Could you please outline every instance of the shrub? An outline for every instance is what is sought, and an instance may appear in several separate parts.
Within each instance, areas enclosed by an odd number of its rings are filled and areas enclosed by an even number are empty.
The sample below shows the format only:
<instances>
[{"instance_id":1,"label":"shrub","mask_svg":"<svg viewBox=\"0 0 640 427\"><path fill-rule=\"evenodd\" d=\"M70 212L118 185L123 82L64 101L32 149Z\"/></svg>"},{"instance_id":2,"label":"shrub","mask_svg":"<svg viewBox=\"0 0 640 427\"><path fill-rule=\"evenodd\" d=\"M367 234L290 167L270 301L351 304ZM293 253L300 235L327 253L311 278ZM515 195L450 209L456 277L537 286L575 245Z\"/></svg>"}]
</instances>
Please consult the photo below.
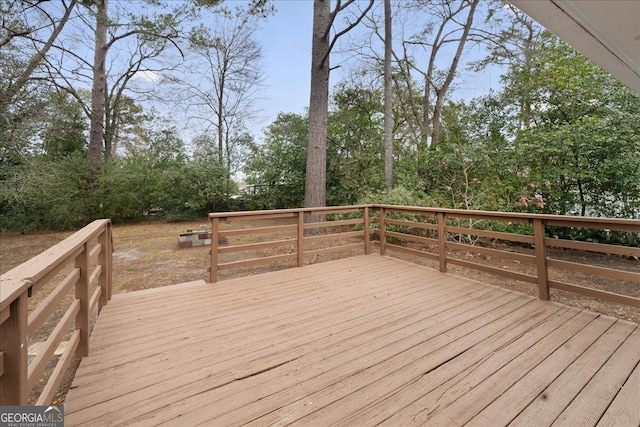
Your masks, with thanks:
<instances>
[{"instance_id":1,"label":"shrub","mask_svg":"<svg viewBox=\"0 0 640 427\"><path fill-rule=\"evenodd\" d=\"M43 156L31 159L13 170L11 177L0 186L0 204L3 208L0 214L0 230L22 231L36 229L75 229L83 226L92 220L97 211L96 200L89 188L90 167L84 153L74 153L54 160Z\"/></svg>"}]
</instances>

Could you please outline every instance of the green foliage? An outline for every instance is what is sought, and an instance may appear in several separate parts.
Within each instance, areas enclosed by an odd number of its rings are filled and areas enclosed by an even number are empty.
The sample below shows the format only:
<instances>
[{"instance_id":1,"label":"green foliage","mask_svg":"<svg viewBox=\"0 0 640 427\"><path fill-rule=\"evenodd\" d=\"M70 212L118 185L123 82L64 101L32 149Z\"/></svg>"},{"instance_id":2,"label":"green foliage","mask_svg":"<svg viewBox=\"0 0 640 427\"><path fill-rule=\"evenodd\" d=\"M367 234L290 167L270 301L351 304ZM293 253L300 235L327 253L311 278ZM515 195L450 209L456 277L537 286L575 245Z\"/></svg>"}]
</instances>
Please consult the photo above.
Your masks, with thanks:
<instances>
[{"instance_id":1,"label":"green foliage","mask_svg":"<svg viewBox=\"0 0 640 427\"><path fill-rule=\"evenodd\" d=\"M420 189L411 190L401 186L397 186L392 189L387 191L381 191L369 193L359 200L357 204L382 204L400 206L416 206L429 207L438 206L437 201L431 198ZM433 222L433 217L430 215L421 215L390 213L389 217L396 219L408 220L419 222ZM426 230L412 229L403 226L391 225L387 225L387 230L425 236L432 237L432 234ZM375 227L379 227L376 223Z\"/></svg>"},{"instance_id":2,"label":"green foliage","mask_svg":"<svg viewBox=\"0 0 640 427\"><path fill-rule=\"evenodd\" d=\"M334 109L329 118L327 158L327 204L332 205L354 204L365 192L378 190L384 188L384 164L382 135L383 131L382 114L383 109L381 92L352 83L339 86L333 97Z\"/></svg>"},{"instance_id":3,"label":"green foliage","mask_svg":"<svg viewBox=\"0 0 640 427\"><path fill-rule=\"evenodd\" d=\"M426 169L421 173L422 179L416 185L436 200L437 206L459 209L509 210L511 202L519 185L516 181L517 163L510 145L503 135L501 117L498 104L491 98L473 100L470 104L458 103L449 103L443 110L443 132L437 146L425 154Z\"/></svg>"},{"instance_id":4,"label":"green foliage","mask_svg":"<svg viewBox=\"0 0 640 427\"><path fill-rule=\"evenodd\" d=\"M115 222L130 221L142 218L146 214L153 208L159 207L157 203L159 191L157 171L148 157L142 155L133 155L123 159L116 159L106 165L100 177L99 183L101 204L101 212L105 217L110 218Z\"/></svg>"},{"instance_id":5,"label":"green foliage","mask_svg":"<svg viewBox=\"0 0 640 427\"><path fill-rule=\"evenodd\" d=\"M271 206L281 208L302 207L304 200L305 171L306 159L306 148L308 137L308 119L300 115L280 113L274 122L270 125L265 134L265 140L263 144L253 146L245 169L250 190L247 196L257 208L263 208Z\"/></svg>"},{"instance_id":6,"label":"green foliage","mask_svg":"<svg viewBox=\"0 0 640 427\"><path fill-rule=\"evenodd\" d=\"M216 162L196 161L190 161L178 172L182 175L163 180L165 201L162 205L168 207L167 219L174 220L179 220L203 216L210 212L214 212L226 204L225 198L226 170Z\"/></svg>"},{"instance_id":7,"label":"green foliage","mask_svg":"<svg viewBox=\"0 0 640 427\"><path fill-rule=\"evenodd\" d=\"M475 223L473 228L478 229L483 229L490 230L498 232L510 233L524 235L528 235L533 236L534 232L532 224L526 223L511 222L497 221L491 221L483 220Z\"/></svg>"},{"instance_id":8,"label":"green foliage","mask_svg":"<svg viewBox=\"0 0 640 427\"><path fill-rule=\"evenodd\" d=\"M87 138L85 134L87 130L87 125L81 105L74 99L65 93L51 93L49 102L45 105L47 106L45 128L41 135L44 152L48 155L54 157L65 156L75 152L85 152L87 145Z\"/></svg>"},{"instance_id":9,"label":"green foliage","mask_svg":"<svg viewBox=\"0 0 640 427\"><path fill-rule=\"evenodd\" d=\"M128 222L150 219L152 213L162 213L166 220L180 220L198 218L223 206L225 202L225 186L227 171L216 162L203 159L190 160L185 156L182 142L170 129L148 134L148 147L105 163L98 181L91 185L89 164L84 153L76 151L63 156L39 155L22 164L12 167L0 189L0 230L22 230L47 228L60 229L73 229L81 227L97 217L109 217L115 222Z\"/></svg>"},{"instance_id":10,"label":"green foliage","mask_svg":"<svg viewBox=\"0 0 640 427\"><path fill-rule=\"evenodd\" d=\"M342 85L334 96L334 107L329 117L327 175L327 205L342 205L356 203L363 193L378 191L384 188L384 170L382 136L382 101L380 92L357 86ZM280 114L266 131L264 143L252 148L245 170L247 181L251 188L251 199L258 205L264 207L298 207L304 204L306 149L308 137L308 117L295 114Z\"/></svg>"},{"instance_id":11,"label":"green foliage","mask_svg":"<svg viewBox=\"0 0 640 427\"><path fill-rule=\"evenodd\" d=\"M396 80L394 114L394 175L397 188L384 192L382 89L379 81L357 75L335 86L328 122L327 203L333 205L367 203L635 218L640 217L640 97L550 34L528 26L519 34L516 20L499 47L487 61L497 61L508 67L501 90L483 98L466 101L446 101L442 109L440 139L431 147L406 107L422 100L424 88L414 82ZM224 139L206 134L193 140L193 157L188 156L185 144L171 127L151 132L149 117L135 101L122 93L108 97L112 115L107 117L107 137L114 159L106 160L98 180L91 181L86 158L86 117L76 99L53 91L41 81L32 81L19 93L0 119L0 230L19 230L39 228L77 228L97 217L110 217L115 221L138 221L160 211L169 220L189 219L232 206L239 209L301 207L304 203L305 168L309 124L306 115L282 113L266 130L262 144L255 144L241 121L224 124ZM180 13L133 16L125 27L137 35L139 44L152 49L147 59L159 54L187 17L198 16L196 4L217 6L218 1L196 1ZM640 245L637 234L573 229L549 228L551 237L625 245ZM28 58L17 44L11 42L0 54L0 94L9 86ZM194 21L190 42L199 47L225 48L218 34L199 31L198 21ZM245 146L250 152L244 170L249 188L240 198L228 198L237 190L231 178L241 166ZM532 234L531 225L480 221L471 225L506 232ZM256 18L270 13L271 2L256 0L248 6L253 27ZM242 13L227 10L228 18L235 17L244 25L249 22ZM529 40L520 49L516 45L523 39ZM240 63L238 73L248 72ZM147 0L150 5L162 5L154 0ZM234 115L222 115L226 121Z\"/></svg>"},{"instance_id":12,"label":"green foliage","mask_svg":"<svg viewBox=\"0 0 640 427\"><path fill-rule=\"evenodd\" d=\"M11 167L23 164L33 152L40 152L42 148L38 136L42 132L46 108L46 104L50 97L49 87L39 82L33 82L26 85L18 94L14 101L0 116L0 181L10 178ZM6 45L0 52L0 97L15 77L15 69L24 66L18 58L14 58L11 52L6 52Z\"/></svg>"},{"instance_id":13,"label":"green foliage","mask_svg":"<svg viewBox=\"0 0 640 427\"><path fill-rule=\"evenodd\" d=\"M214 210L224 202L224 190L226 171L219 163L205 159L188 160L184 153L184 144L170 129L150 134L148 149L108 163L100 178L100 186L102 205L101 211L103 215L117 221L133 221L147 218L150 212L162 212L167 220L183 220L201 217Z\"/></svg>"},{"instance_id":14,"label":"green foliage","mask_svg":"<svg viewBox=\"0 0 640 427\"><path fill-rule=\"evenodd\" d=\"M437 206L434 199L429 198L425 193L419 190L410 190L401 186L397 186L388 191L382 191L366 193L362 198L358 200L357 204L382 204L404 206L413 206L432 207Z\"/></svg>"},{"instance_id":15,"label":"green foliage","mask_svg":"<svg viewBox=\"0 0 640 427\"><path fill-rule=\"evenodd\" d=\"M595 243L603 243L615 245L635 247L640 247L640 234L631 232L577 228L561 227L546 227L546 235L550 238L571 240Z\"/></svg>"},{"instance_id":16,"label":"green foliage","mask_svg":"<svg viewBox=\"0 0 640 427\"><path fill-rule=\"evenodd\" d=\"M96 200L89 187L90 170L86 156L76 151L54 161L45 156L34 158L12 170L11 179L3 182L0 188L0 204L3 208L0 212L0 230L65 229L73 229L86 225L93 217L96 207Z\"/></svg>"},{"instance_id":17,"label":"green foliage","mask_svg":"<svg viewBox=\"0 0 640 427\"><path fill-rule=\"evenodd\" d=\"M535 125L521 130L517 135L517 147L514 154L526 168L527 192L523 194L529 199L536 197L542 202L535 209L546 213L625 217L639 217L640 211L640 97L616 81L608 74L563 43L548 35L539 47L544 54L536 65L532 85L535 89L531 97L534 101Z\"/></svg>"}]
</instances>

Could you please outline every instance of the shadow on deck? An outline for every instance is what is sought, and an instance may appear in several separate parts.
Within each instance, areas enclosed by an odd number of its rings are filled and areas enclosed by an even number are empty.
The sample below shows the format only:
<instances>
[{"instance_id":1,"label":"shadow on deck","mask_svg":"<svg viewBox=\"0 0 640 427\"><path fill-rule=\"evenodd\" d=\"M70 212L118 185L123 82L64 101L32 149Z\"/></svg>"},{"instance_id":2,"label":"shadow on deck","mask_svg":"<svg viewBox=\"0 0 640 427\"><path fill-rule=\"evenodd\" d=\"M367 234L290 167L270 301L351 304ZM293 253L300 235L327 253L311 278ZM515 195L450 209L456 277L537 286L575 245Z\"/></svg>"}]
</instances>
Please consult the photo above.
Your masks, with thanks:
<instances>
[{"instance_id":1,"label":"shadow on deck","mask_svg":"<svg viewBox=\"0 0 640 427\"><path fill-rule=\"evenodd\" d=\"M104 307L91 338L91 354L83 359L65 403L66 425L96 424L107 425L269 425L273 424L328 425L507 425L640 425L640 330L636 324L541 300L394 259L375 255L366 255L211 284L199 282L113 296L112 302Z\"/></svg>"}]
</instances>

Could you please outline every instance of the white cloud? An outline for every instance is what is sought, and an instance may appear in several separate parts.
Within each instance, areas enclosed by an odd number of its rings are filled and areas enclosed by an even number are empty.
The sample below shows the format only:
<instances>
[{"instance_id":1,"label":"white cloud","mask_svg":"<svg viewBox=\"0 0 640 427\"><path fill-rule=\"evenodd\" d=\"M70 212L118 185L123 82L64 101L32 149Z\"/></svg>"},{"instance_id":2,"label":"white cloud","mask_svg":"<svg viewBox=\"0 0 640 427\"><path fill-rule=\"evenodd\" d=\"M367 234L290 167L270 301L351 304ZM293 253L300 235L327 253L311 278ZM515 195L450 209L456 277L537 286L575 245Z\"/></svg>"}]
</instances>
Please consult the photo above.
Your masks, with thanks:
<instances>
[{"instance_id":1,"label":"white cloud","mask_svg":"<svg viewBox=\"0 0 640 427\"><path fill-rule=\"evenodd\" d=\"M142 70L144 71L139 71L135 73L134 79L149 82L156 84L160 83L162 79L162 77L159 73L149 70Z\"/></svg>"}]
</instances>

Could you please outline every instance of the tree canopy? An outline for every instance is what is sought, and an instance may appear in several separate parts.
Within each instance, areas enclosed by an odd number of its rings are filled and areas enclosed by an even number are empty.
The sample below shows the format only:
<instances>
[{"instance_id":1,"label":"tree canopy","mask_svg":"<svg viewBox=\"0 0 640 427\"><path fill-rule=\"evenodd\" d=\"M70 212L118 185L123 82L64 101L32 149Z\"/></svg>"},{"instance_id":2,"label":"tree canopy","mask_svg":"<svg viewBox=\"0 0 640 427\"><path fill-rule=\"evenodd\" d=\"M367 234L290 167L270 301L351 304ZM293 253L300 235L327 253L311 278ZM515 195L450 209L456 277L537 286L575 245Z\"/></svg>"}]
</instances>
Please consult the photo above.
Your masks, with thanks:
<instances>
[{"instance_id":1,"label":"tree canopy","mask_svg":"<svg viewBox=\"0 0 640 427\"><path fill-rule=\"evenodd\" d=\"M517 10L498 1L453 0L392 2L383 3L315 0L319 6L329 6L320 40L324 49L314 64L323 68L321 91L310 97L310 109L305 112L283 111L260 132L260 112L253 108L265 81L262 61L269 53L256 33L280 3L260 0L242 4L200 0L127 2L85 1L36 2L0 0L2 23L0 30L0 230L78 227L97 217L110 217L116 221L134 221L159 217L174 220L199 217L213 210L298 207L309 203L310 182L324 191L324 202L333 205L378 201L446 207L636 218L640 218L640 97ZM466 81L490 66L501 75L494 86L475 98L464 96ZM329 86L330 63L341 68L343 78ZM393 18L393 26L384 31L386 18ZM319 146L325 154L314 156Z\"/></svg>"}]
</instances>

